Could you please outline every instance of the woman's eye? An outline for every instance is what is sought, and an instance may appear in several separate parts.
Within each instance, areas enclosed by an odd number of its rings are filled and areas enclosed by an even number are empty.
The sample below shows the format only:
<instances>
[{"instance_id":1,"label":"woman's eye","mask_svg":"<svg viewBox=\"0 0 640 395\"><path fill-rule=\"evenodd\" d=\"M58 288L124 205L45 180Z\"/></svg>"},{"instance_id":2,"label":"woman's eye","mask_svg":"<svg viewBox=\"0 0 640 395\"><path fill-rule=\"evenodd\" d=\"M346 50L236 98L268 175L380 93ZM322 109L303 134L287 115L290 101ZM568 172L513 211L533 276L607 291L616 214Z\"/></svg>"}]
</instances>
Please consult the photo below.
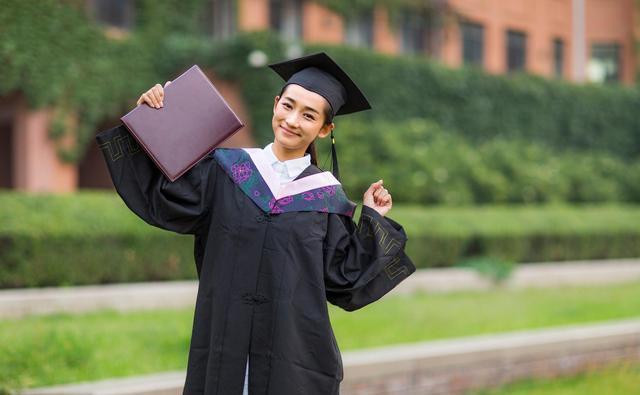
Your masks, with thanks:
<instances>
[{"instance_id":1,"label":"woman's eye","mask_svg":"<svg viewBox=\"0 0 640 395\"><path fill-rule=\"evenodd\" d=\"M288 109L292 108L290 107L292 106L288 103L283 103L283 106Z\"/></svg>"},{"instance_id":2,"label":"woman's eye","mask_svg":"<svg viewBox=\"0 0 640 395\"><path fill-rule=\"evenodd\" d=\"M312 115L308 114L305 114L305 117L310 120L315 120L315 119Z\"/></svg>"}]
</instances>

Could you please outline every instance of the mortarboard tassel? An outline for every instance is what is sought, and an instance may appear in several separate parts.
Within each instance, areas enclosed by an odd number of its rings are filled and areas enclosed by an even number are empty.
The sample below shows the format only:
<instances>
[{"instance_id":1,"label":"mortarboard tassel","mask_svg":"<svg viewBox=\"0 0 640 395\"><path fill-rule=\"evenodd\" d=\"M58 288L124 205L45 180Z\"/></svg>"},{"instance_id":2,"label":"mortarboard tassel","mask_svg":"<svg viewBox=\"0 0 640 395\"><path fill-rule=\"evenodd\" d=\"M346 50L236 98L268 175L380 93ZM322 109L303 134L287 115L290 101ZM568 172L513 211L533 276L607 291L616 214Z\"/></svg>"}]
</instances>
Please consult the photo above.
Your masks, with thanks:
<instances>
[{"instance_id":1,"label":"mortarboard tassel","mask_svg":"<svg viewBox=\"0 0 640 395\"><path fill-rule=\"evenodd\" d=\"M332 158L332 173L338 181L340 181L339 170L339 169L336 150L335 145L335 139L333 129L331 132L332 148L331 147Z\"/></svg>"}]
</instances>

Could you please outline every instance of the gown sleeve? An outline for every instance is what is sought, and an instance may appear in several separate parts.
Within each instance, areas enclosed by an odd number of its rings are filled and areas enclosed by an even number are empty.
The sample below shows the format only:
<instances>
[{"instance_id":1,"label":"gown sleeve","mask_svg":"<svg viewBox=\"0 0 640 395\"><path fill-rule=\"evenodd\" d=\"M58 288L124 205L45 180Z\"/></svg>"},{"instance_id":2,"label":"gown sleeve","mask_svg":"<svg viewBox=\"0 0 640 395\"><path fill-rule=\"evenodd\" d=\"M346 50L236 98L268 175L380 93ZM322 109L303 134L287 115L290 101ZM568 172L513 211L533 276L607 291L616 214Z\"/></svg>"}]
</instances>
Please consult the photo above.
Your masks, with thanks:
<instances>
[{"instance_id":1,"label":"gown sleeve","mask_svg":"<svg viewBox=\"0 0 640 395\"><path fill-rule=\"evenodd\" d=\"M213 163L214 159L209 155L175 181L170 182L140 147L123 124L97 134L96 139L105 159L112 180L117 192L132 211L150 225L174 232L186 234L196 234L206 222L212 201L212 189L217 166Z\"/></svg>"},{"instance_id":2,"label":"gown sleeve","mask_svg":"<svg viewBox=\"0 0 640 395\"><path fill-rule=\"evenodd\" d=\"M326 295L329 302L348 311L359 309L379 299L416 270L415 266L404 251L407 237L402 226L367 206L363 206L359 222L357 226L351 218L336 214L330 214L324 245L324 275Z\"/></svg>"}]
</instances>

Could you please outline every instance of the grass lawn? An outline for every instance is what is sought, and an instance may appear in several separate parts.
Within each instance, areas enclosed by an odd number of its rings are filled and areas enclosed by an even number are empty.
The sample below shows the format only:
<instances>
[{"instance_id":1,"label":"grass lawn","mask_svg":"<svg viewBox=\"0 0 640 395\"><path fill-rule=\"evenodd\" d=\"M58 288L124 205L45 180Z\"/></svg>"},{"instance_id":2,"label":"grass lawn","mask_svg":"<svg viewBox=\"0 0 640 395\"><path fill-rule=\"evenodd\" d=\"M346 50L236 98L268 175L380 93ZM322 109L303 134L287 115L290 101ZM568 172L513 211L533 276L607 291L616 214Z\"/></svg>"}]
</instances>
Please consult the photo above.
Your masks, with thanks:
<instances>
[{"instance_id":1,"label":"grass lawn","mask_svg":"<svg viewBox=\"0 0 640 395\"><path fill-rule=\"evenodd\" d=\"M193 314L191 309L122 313L107 311L78 315L55 315L14 320L0 321L0 388L30 387L180 369L185 369ZM640 282L614 286L511 290L499 289L491 291L438 294L423 294L389 297L356 312L348 313L335 308L331 309L332 323L342 350L516 330L635 317L640 317Z\"/></svg>"},{"instance_id":2,"label":"grass lawn","mask_svg":"<svg viewBox=\"0 0 640 395\"><path fill-rule=\"evenodd\" d=\"M601 370L587 372L576 376L547 380L529 380L515 383L496 390L479 392L472 395L631 395L640 393L640 363L620 363Z\"/></svg>"}]
</instances>

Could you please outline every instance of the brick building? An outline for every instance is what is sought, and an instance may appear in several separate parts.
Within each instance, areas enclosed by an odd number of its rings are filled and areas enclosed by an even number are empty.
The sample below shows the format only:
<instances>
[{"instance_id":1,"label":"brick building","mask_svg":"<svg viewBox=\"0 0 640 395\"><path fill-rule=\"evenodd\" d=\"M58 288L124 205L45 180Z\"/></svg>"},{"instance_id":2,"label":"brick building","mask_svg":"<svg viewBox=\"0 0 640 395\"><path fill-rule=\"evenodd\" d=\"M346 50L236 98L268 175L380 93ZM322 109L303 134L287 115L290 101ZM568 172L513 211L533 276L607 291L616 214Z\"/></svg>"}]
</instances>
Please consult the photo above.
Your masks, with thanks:
<instances>
[{"instance_id":1,"label":"brick building","mask_svg":"<svg viewBox=\"0 0 640 395\"><path fill-rule=\"evenodd\" d=\"M496 74L523 71L550 77L582 82L634 84L635 78L636 8L633 0L431 0L432 10L424 15L408 10L391 12L382 6L347 18L312 0L210 0L203 18L208 34L217 39L224 39L240 31L274 29L290 42L339 43L368 48L375 51L401 56L407 54L432 58L452 67L471 65ZM34 111L27 108L19 94L0 98L0 187L32 191L66 192L85 187L106 187L110 185L97 147L91 145L84 160L77 166L61 163L55 153L55 147L47 137L51 112L46 109ZM136 11L134 0L87 0L87 13L104 27L107 35L121 36L134 25ZM216 82L234 107L244 113L239 93L230 85ZM250 145L250 136L244 134L230 145Z\"/></svg>"}]
</instances>

